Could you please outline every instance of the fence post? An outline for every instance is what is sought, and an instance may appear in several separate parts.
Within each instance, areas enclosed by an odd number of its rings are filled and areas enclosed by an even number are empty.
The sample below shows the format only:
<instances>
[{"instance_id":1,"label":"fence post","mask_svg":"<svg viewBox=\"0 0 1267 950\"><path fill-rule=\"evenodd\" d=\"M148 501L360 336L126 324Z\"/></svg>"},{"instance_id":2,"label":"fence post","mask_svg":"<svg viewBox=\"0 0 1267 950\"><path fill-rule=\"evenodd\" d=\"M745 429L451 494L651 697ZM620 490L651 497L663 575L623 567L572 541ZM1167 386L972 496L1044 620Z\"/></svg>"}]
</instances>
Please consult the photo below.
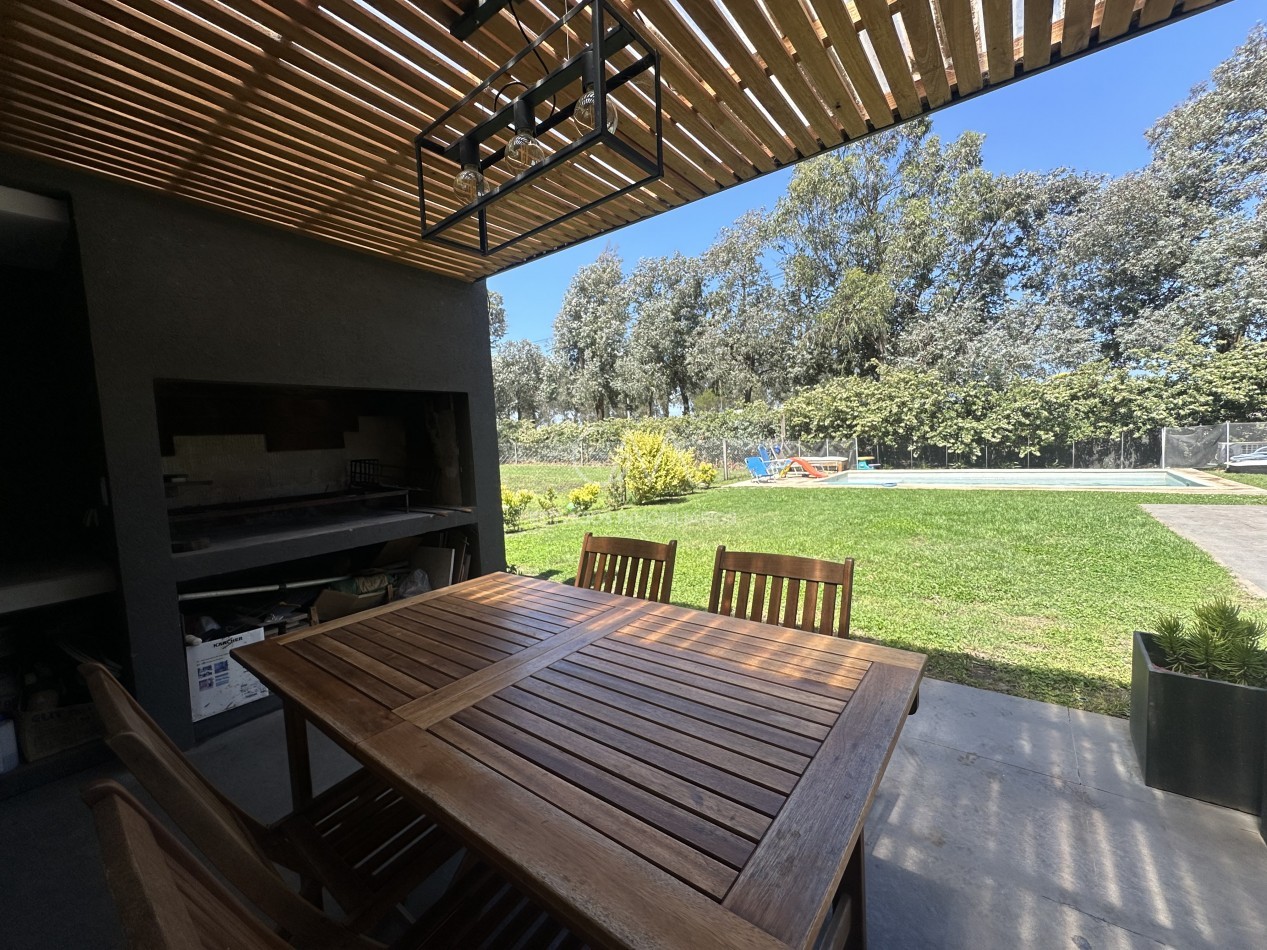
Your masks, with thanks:
<instances>
[{"instance_id":1,"label":"fence post","mask_svg":"<svg viewBox=\"0 0 1267 950\"><path fill-rule=\"evenodd\" d=\"M1225 463L1229 460L1232 454L1230 450L1231 445L1230 430L1230 421L1225 423L1225 445L1224 458L1221 460Z\"/></svg>"},{"instance_id":2,"label":"fence post","mask_svg":"<svg viewBox=\"0 0 1267 950\"><path fill-rule=\"evenodd\" d=\"M1160 467L1165 470L1166 467L1166 446L1168 427L1163 427L1161 439L1161 456Z\"/></svg>"},{"instance_id":3,"label":"fence post","mask_svg":"<svg viewBox=\"0 0 1267 950\"><path fill-rule=\"evenodd\" d=\"M1119 467L1123 469L1125 468L1124 459L1124 430L1121 430L1119 434Z\"/></svg>"},{"instance_id":4,"label":"fence post","mask_svg":"<svg viewBox=\"0 0 1267 950\"><path fill-rule=\"evenodd\" d=\"M722 443L722 480L725 481L728 477L728 460L727 441L723 436Z\"/></svg>"}]
</instances>

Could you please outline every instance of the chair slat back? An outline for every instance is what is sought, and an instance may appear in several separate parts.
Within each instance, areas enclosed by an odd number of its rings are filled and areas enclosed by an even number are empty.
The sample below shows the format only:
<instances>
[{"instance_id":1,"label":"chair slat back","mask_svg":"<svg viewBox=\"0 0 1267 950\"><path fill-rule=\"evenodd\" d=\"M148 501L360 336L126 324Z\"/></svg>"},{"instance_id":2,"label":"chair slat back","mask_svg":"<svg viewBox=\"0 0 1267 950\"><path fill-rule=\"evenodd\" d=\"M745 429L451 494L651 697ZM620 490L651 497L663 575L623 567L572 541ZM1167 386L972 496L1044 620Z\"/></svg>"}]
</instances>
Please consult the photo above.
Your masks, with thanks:
<instances>
[{"instance_id":1,"label":"chair slat back","mask_svg":"<svg viewBox=\"0 0 1267 950\"><path fill-rule=\"evenodd\" d=\"M267 928L132 796L117 783L109 780L91 784L82 794L93 813L109 887L119 911L122 927L130 946L139 950L185 950L233 947L245 950L287 950L288 944Z\"/></svg>"},{"instance_id":2,"label":"chair slat back","mask_svg":"<svg viewBox=\"0 0 1267 950\"><path fill-rule=\"evenodd\" d=\"M213 817L238 841L241 848L262 861L268 861L262 843L267 833L263 826L224 795L202 775L114 676L100 663L85 663L78 669L88 686L103 724L107 743L159 804L180 823L172 807L179 809L176 792L200 802L207 815Z\"/></svg>"},{"instance_id":3,"label":"chair slat back","mask_svg":"<svg viewBox=\"0 0 1267 950\"><path fill-rule=\"evenodd\" d=\"M790 555L727 551L724 545L717 548L708 608L709 612L839 637L849 637L853 568L853 559L835 562Z\"/></svg>"},{"instance_id":4,"label":"chair slat back","mask_svg":"<svg viewBox=\"0 0 1267 950\"><path fill-rule=\"evenodd\" d=\"M666 603L670 602L677 540L664 543L617 537L596 537L587 531L584 538L574 586Z\"/></svg>"},{"instance_id":5,"label":"chair slat back","mask_svg":"<svg viewBox=\"0 0 1267 950\"><path fill-rule=\"evenodd\" d=\"M87 683L104 726L107 743L165 812L230 882L289 932L323 940L330 935L331 921L287 886L263 845L269 830L220 793L194 766L104 666L87 662L78 669Z\"/></svg>"}]
</instances>

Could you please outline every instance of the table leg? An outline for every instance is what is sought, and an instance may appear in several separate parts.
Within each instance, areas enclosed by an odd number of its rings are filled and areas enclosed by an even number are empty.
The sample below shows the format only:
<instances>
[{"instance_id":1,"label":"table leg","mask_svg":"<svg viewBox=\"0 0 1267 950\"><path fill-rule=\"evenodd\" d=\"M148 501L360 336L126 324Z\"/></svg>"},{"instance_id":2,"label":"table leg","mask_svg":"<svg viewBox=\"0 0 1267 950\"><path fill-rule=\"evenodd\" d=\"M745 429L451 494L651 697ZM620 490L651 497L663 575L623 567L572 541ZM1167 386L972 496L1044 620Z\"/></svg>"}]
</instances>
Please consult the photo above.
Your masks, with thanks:
<instances>
[{"instance_id":1,"label":"table leg","mask_svg":"<svg viewBox=\"0 0 1267 950\"><path fill-rule=\"evenodd\" d=\"M283 699L283 709L293 812L300 812L313 801L313 791L309 748L307 733L307 722L299 707L287 699ZM307 875L300 875L300 895L319 908L323 907L322 886L318 880Z\"/></svg>"},{"instance_id":2,"label":"table leg","mask_svg":"<svg viewBox=\"0 0 1267 950\"><path fill-rule=\"evenodd\" d=\"M864 830L860 830L853 853L845 869L842 881L842 890L851 897L849 911L852 918L846 946L850 950L863 950L866 946L865 852Z\"/></svg>"},{"instance_id":3,"label":"table leg","mask_svg":"<svg viewBox=\"0 0 1267 950\"><path fill-rule=\"evenodd\" d=\"M298 706L288 699L283 699L283 709L289 769L289 776L293 810L298 811L310 804L313 799L312 781L309 750L307 735L307 722Z\"/></svg>"},{"instance_id":4,"label":"table leg","mask_svg":"<svg viewBox=\"0 0 1267 950\"><path fill-rule=\"evenodd\" d=\"M864 871L865 845L861 834L848 862L832 903L831 912L814 944L815 950L864 950L866 943L866 919Z\"/></svg>"}]
</instances>

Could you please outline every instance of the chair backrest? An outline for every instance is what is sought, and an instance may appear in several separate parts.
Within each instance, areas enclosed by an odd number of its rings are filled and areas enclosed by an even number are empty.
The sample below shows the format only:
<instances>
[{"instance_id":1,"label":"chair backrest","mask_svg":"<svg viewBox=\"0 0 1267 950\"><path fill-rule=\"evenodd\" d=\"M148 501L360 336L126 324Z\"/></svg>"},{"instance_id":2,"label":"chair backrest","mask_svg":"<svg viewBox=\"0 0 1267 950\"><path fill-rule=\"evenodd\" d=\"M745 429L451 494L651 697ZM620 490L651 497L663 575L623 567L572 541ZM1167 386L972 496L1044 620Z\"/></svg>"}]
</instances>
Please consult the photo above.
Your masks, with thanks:
<instances>
[{"instance_id":1,"label":"chair backrest","mask_svg":"<svg viewBox=\"0 0 1267 950\"><path fill-rule=\"evenodd\" d=\"M860 459L857 462L857 466L858 470L871 470L870 464L866 460Z\"/></svg>"},{"instance_id":2,"label":"chair backrest","mask_svg":"<svg viewBox=\"0 0 1267 950\"><path fill-rule=\"evenodd\" d=\"M837 562L787 555L727 551L724 545L717 548L708 608L710 612L840 637L848 637L852 595L853 559Z\"/></svg>"},{"instance_id":3,"label":"chair backrest","mask_svg":"<svg viewBox=\"0 0 1267 950\"><path fill-rule=\"evenodd\" d=\"M333 923L286 884L264 848L269 830L226 798L204 777L103 665L87 662L78 668L87 684L104 727L107 744L180 829L238 890L250 896L252 901L290 932L319 940L327 938Z\"/></svg>"},{"instance_id":4,"label":"chair backrest","mask_svg":"<svg viewBox=\"0 0 1267 950\"><path fill-rule=\"evenodd\" d=\"M770 450L763 446L758 447L759 456L763 462L768 463L773 460Z\"/></svg>"},{"instance_id":5,"label":"chair backrest","mask_svg":"<svg viewBox=\"0 0 1267 950\"><path fill-rule=\"evenodd\" d=\"M247 950L287 950L289 945L260 921L203 866L188 850L118 783L107 780L94 783L84 790L83 797L93 812L108 883L129 945L137 950L187 950L232 947Z\"/></svg>"},{"instance_id":6,"label":"chair backrest","mask_svg":"<svg viewBox=\"0 0 1267 950\"><path fill-rule=\"evenodd\" d=\"M584 538L574 586L615 593L668 604L671 594L677 540L661 543L618 537L597 537L587 532Z\"/></svg>"},{"instance_id":7,"label":"chair backrest","mask_svg":"<svg viewBox=\"0 0 1267 950\"><path fill-rule=\"evenodd\" d=\"M751 475L755 478L766 478L770 477L770 473L766 464L761 458L755 457L748 457L744 460Z\"/></svg>"}]
</instances>

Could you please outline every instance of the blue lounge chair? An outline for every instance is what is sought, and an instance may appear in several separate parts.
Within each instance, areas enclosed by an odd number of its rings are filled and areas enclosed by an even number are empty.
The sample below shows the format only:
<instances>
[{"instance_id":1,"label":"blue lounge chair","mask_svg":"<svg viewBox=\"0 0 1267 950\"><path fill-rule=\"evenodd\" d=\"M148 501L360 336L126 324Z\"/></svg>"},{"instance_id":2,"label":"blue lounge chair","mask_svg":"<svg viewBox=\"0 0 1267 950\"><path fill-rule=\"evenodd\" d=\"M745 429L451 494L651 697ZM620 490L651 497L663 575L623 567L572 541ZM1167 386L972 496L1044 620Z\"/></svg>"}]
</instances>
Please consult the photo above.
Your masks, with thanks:
<instances>
[{"instance_id":1,"label":"blue lounge chair","mask_svg":"<svg viewBox=\"0 0 1267 950\"><path fill-rule=\"evenodd\" d=\"M761 482L771 480L773 477L762 458L758 456L745 458L747 467L754 480Z\"/></svg>"},{"instance_id":2,"label":"blue lounge chair","mask_svg":"<svg viewBox=\"0 0 1267 950\"><path fill-rule=\"evenodd\" d=\"M778 457L778 452L780 447L775 447L775 451L773 455L770 450L763 446L759 446L759 454L770 475L776 475L783 471L790 463L790 460Z\"/></svg>"}]
</instances>

